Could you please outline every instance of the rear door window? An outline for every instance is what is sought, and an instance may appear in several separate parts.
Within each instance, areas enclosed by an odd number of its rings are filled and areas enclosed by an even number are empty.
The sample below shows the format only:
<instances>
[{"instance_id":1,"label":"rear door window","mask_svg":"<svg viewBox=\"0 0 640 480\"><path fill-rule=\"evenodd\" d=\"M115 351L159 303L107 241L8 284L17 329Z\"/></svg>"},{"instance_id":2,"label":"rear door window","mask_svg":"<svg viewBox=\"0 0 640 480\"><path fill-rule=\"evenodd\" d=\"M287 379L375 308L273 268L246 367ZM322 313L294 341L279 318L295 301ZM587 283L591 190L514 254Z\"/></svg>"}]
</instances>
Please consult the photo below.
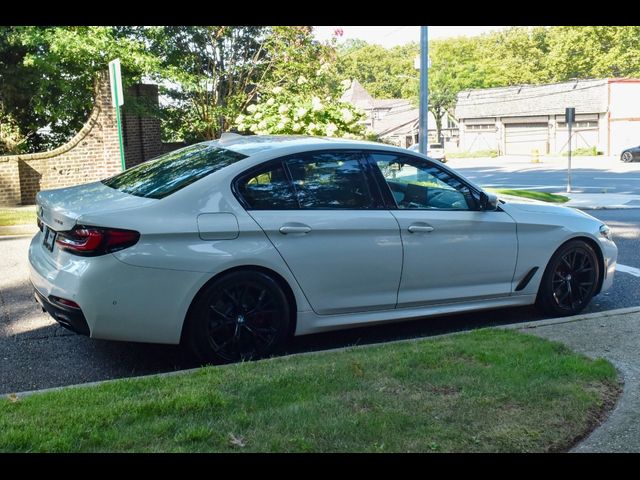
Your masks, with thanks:
<instances>
[{"instance_id":1,"label":"rear door window","mask_svg":"<svg viewBox=\"0 0 640 480\"><path fill-rule=\"evenodd\" d=\"M363 165L363 155L359 152L343 152L338 151L310 153L285 159L286 166L290 174L300 207L304 209L360 209L377 208L376 201L370 189L368 178Z\"/></svg>"}]
</instances>

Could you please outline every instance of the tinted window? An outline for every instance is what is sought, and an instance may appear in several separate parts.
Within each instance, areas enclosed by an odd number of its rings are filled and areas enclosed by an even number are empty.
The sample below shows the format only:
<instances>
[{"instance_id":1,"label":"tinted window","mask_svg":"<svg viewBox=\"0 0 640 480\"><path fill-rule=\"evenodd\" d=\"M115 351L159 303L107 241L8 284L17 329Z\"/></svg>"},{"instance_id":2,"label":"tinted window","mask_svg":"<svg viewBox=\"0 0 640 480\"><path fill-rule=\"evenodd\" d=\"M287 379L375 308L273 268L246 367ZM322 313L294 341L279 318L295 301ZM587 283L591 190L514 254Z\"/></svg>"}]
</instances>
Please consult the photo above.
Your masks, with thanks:
<instances>
[{"instance_id":1,"label":"tinted window","mask_svg":"<svg viewBox=\"0 0 640 480\"><path fill-rule=\"evenodd\" d=\"M238 189L249 208L256 209L271 209L275 210L282 209L290 209L298 207L297 200L292 185L287 179L281 164L270 169L248 175L240 180L238 184Z\"/></svg>"},{"instance_id":2,"label":"tinted window","mask_svg":"<svg viewBox=\"0 0 640 480\"><path fill-rule=\"evenodd\" d=\"M208 144L198 144L171 152L127 170L115 176L102 181L105 185L132 195L151 198L163 198L210 174L242 159L247 156L236 152L212 146Z\"/></svg>"},{"instance_id":3,"label":"tinted window","mask_svg":"<svg viewBox=\"0 0 640 480\"><path fill-rule=\"evenodd\" d=\"M401 155L387 154L373 154L372 157L380 169L400 209L442 209L465 210L469 209L470 189L454 176L432 164Z\"/></svg>"},{"instance_id":4,"label":"tinted window","mask_svg":"<svg viewBox=\"0 0 640 480\"><path fill-rule=\"evenodd\" d=\"M375 207L369 188L365 172L360 161L361 157L360 153L340 152L323 152L287 159L285 163L291 175L299 203L301 208L316 209L358 209Z\"/></svg>"}]
</instances>

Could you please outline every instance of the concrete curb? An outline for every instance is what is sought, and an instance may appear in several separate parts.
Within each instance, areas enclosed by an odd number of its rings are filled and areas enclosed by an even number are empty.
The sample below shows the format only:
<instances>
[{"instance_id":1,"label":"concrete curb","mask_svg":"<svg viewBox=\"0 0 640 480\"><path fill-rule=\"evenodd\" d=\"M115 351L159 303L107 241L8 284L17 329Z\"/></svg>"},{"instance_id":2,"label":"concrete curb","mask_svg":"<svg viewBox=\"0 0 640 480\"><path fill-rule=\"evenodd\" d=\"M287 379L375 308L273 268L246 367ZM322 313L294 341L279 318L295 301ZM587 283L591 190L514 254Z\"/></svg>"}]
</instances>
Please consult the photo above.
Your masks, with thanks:
<instances>
[{"instance_id":1,"label":"concrete curb","mask_svg":"<svg viewBox=\"0 0 640 480\"><path fill-rule=\"evenodd\" d=\"M603 318L634 313L640 313L640 306L599 312L569 317L565 317L491 327L489 328L516 329L530 329L559 324L569 323L573 323L596 318ZM105 380L80 384L69 385L29 391L4 394L0 396L13 401L27 397L36 394L41 394L58 391L71 388L83 388L96 386L121 380L134 380L158 377L164 377L194 373L201 368L190 369L154 374ZM388 342L381 342L362 345L354 345L325 350L297 353L286 356L291 357L311 355L318 355L331 352L343 351L350 348L367 348L378 346L381 344L391 344L405 342L414 342L422 340L426 338L437 338L464 333L458 331L432 336L397 340ZM218 368L224 368L235 364L219 365Z\"/></svg>"},{"instance_id":2,"label":"concrete curb","mask_svg":"<svg viewBox=\"0 0 640 480\"><path fill-rule=\"evenodd\" d=\"M603 318L634 313L640 313L640 306L637 306L605 311L568 317L562 317L522 323L511 324L499 326L493 328L516 329L530 329L560 324L573 323L598 318Z\"/></svg>"}]
</instances>

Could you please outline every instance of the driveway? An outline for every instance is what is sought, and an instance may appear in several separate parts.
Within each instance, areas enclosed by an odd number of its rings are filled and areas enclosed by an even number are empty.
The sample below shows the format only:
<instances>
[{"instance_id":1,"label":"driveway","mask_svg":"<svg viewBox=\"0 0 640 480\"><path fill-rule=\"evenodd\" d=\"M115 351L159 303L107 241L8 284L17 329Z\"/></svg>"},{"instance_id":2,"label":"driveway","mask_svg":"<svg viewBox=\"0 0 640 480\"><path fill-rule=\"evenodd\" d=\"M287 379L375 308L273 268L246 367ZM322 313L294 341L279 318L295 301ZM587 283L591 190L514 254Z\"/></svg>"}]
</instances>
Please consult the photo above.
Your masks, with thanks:
<instances>
[{"instance_id":1,"label":"driveway","mask_svg":"<svg viewBox=\"0 0 640 480\"><path fill-rule=\"evenodd\" d=\"M30 237L0 237L0 393L23 391L109 379L149 374L193 367L195 363L180 348L169 346L100 341L77 335L61 327L47 314L43 313L33 297L33 291L28 279L28 268L27 253Z\"/></svg>"}]
</instances>

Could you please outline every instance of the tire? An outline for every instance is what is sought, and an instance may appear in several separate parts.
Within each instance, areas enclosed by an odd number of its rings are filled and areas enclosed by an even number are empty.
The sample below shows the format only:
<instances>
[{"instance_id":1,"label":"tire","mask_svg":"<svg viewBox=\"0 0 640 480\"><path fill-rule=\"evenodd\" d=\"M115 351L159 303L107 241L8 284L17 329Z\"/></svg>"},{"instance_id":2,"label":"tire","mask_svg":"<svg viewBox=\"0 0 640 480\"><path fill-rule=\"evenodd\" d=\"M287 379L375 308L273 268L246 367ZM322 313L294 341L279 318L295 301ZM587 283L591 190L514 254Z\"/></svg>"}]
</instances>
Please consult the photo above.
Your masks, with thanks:
<instances>
[{"instance_id":1,"label":"tire","mask_svg":"<svg viewBox=\"0 0 640 480\"><path fill-rule=\"evenodd\" d=\"M265 273L254 271L239 271L224 275L207 286L195 299L187 319L185 334L185 343L201 362L218 364L252 360L266 357L277 351L288 337L290 321L290 307L286 295L275 280Z\"/></svg>"},{"instance_id":2,"label":"tire","mask_svg":"<svg viewBox=\"0 0 640 480\"><path fill-rule=\"evenodd\" d=\"M624 162L632 162L633 160L633 154L629 151L624 151L621 156L621 160Z\"/></svg>"},{"instance_id":3,"label":"tire","mask_svg":"<svg viewBox=\"0 0 640 480\"><path fill-rule=\"evenodd\" d=\"M589 244L581 240L573 240L560 247L551 258L545 270L539 289L536 301L536 305L547 314L558 316L568 316L577 314L586 307L594 295L598 287L601 273L597 254Z\"/></svg>"}]
</instances>

